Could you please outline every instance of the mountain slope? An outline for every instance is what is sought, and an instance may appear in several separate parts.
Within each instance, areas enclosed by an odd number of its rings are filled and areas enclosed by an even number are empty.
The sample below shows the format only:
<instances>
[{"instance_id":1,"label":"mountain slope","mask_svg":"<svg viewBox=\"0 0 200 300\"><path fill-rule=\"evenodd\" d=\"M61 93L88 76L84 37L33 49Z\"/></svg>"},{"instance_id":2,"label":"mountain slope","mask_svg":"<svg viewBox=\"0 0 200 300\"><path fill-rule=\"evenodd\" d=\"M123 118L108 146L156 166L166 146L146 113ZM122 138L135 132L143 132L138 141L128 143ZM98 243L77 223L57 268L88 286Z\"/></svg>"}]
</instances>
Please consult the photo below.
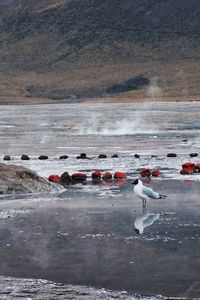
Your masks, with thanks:
<instances>
[{"instance_id":1,"label":"mountain slope","mask_svg":"<svg viewBox=\"0 0 200 300\"><path fill-rule=\"evenodd\" d=\"M30 1L20 0L0 0L0 25L1 29L0 42L0 88L1 98L18 97L16 96L62 99L89 97L109 96L113 86L121 85L126 86L122 93L131 98L165 97L178 99L187 98L198 99L200 93L199 82L200 32L200 2L196 0L122 0L34 0ZM145 85L135 85L139 75L144 79ZM117 89L111 94L117 94L122 91ZM133 81L133 87L128 83Z\"/></svg>"}]
</instances>

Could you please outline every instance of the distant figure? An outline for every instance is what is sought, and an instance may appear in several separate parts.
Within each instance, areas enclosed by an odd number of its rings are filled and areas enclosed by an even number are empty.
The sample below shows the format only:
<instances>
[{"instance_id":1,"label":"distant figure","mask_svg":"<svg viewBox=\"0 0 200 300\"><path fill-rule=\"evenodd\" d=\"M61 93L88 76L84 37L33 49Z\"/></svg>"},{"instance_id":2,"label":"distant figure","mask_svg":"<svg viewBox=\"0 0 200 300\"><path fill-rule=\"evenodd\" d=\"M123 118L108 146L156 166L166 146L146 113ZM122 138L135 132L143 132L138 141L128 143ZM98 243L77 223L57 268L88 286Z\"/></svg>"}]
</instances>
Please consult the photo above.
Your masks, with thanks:
<instances>
[{"instance_id":1,"label":"distant figure","mask_svg":"<svg viewBox=\"0 0 200 300\"><path fill-rule=\"evenodd\" d=\"M146 213L141 216L142 217L137 217L135 220L134 227L135 225L135 232L138 234L142 234L144 231L145 227L147 227L151 225L157 220L159 219L160 215L160 213L155 213L157 214L151 213Z\"/></svg>"},{"instance_id":2,"label":"distant figure","mask_svg":"<svg viewBox=\"0 0 200 300\"><path fill-rule=\"evenodd\" d=\"M168 196L164 195L162 195L154 191L150 188L143 185L142 181L140 179L136 179L132 184L134 184L134 192L139 198L143 200L143 207L147 206L146 205L146 200L153 199L162 199Z\"/></svg>"}]
</instances>

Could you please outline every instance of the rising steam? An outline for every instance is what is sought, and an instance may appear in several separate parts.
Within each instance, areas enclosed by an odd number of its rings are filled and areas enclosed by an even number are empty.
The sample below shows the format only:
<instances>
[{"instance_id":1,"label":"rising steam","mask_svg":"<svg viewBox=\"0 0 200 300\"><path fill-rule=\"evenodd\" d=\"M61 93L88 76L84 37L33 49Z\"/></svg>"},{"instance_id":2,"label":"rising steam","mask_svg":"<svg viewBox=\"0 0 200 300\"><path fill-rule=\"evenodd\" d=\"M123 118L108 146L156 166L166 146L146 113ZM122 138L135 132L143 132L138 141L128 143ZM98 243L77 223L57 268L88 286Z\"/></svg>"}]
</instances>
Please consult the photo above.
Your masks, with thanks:
<instances>
[{"instance_id":1,"label":"rising steam","mask_svg":"<svg viewBox=\"0 0 200 300\"><path fill-rule=\"evenodd\" d=\"M150 98L151 101L155 100L161 97L162 96L162 92L161 89L158 84L158 77L154 77L150 79L150 83L148 87L147 88L146 94L148 98Z\"/></svg>"},{"instance_id":2,"label":"rising steam","mask_svg":"<svg viewBox=\"0 0 200 300\"><path fill-rule=\"evenodd\" d=\"M153 134L158 132L157 126L154 121L152 113L149 109L149 104L144 104L140 106L139 105L138 109L130 107L130 109L126 111L117 106L112 108L111 110L106 110L91 115L91 117L83 120L81 126L77 128L75 134L85 135L89 134L112 135L121 135L144 134L144 133Z\"/></svg>"}]
</instances>

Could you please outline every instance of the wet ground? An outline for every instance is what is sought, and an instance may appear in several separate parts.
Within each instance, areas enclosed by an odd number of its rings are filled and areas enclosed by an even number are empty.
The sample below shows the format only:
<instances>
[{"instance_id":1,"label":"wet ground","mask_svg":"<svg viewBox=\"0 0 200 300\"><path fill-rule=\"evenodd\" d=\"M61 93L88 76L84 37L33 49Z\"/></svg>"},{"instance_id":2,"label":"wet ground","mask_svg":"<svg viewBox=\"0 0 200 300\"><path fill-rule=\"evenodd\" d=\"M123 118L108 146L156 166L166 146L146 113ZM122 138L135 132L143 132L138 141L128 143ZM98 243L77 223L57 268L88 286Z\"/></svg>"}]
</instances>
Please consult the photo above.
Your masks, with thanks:
<instances>
[{"instance_id":1,"label":"wet ground","mask_svg":"<svg viewBox=\"0 0 200 300\"><path fill-rule=\"evenodd\" d=\"M74 154L87 151L89 155L95 155L101 151L105 152L108 154L118 151L123 153L127 151L138 151L142 153L165 154L171 149L184 153L193 149L199 149L200 145L199 141L200 117L199 103L189 103L185 103L159 104L160 103L150 104L71 104L23 106L1 106L0 113L0 138L1 154L20 155L25 152L29 155L37 155L45 153L54 157L60 154ZM189 141L184 142L185 138Z\"/></svg>"},{"instance_id":2,"label":"wet ground","mask_svg":"<svg viewBox=\"0 0 200 300\"><path fill-rule=\"evenodd\" d=\"M102 196L101 192L87 193L80 189L65 193L52 198L19 200L10 202L6 201L1 201L0 226L0 252L1 258L0 275L28 278L43 278L57 282L103 287L115 290L124 290L135 293L149 295L161 294L167 296L175 296L196 297L200 296L200 262L199 258L200 236L199 212L200 208L199 193L200 183L188 183L177 181L155 181L151 185L156 189L169 196L164 200L152 200L147 203L146 211L143 210L141 201L133 195L130 182L120 187L114 189L112 194ZM142 234L136 233L135 220L142 217L144 221L144 230ZM154 216L158 217L152 222Z\"/></svg>"},{"instance_id":3,"label":"wet ground","mask_svg":"<svg viewBox=\"0 0 200 300\"><path fill-rule=\"evenodd\" d=\"M200 146L199 133L199 106L194 104L142 106L139 110L136 106L119 105L115 106L83 106L81 113L75 105L68 107L51 105L39 107L2 107L0 114L1 126L1 142L2 156L9 153L12 157L12 161L7 163L26 165L44 177L54 173L84 171L88 176L87 185L73 185L63 193L58 195L35 196L2 198L0 204L0 275L27 278L40 278L62 283L84 285L115 290L125 290L130 293L150 296L159 294L169 297L200 297L200 261L199 257L200 237L200 200L199 195L200 185L200 174L183 176L179 174L181 164L186 161L198 162L198 157L190 159L189 152L198 152ZM154 179L148 184L169 197L164 200L150 200L144 210L140 200L134 196L131 181L139 175L137 169L142 166L161 169L161 177ZM113 171L122 170L128 172L128 181L123 183L114 181L110 184L93 185L90 178L91 171L97 169ZM86 151L91 160L77 160L76 155ZM23 153L29 154L32 159L27 162L22 162L19 157ZM47 154L50 158L46 161L39 161L36 157L40 154ZM60 154L68 154L69 158L65 162L58 159ZM101 160L97 158L99 153L106 153L109 158ZM178 156L174 158L165 157L168 152L176 152ZM120 157L113 160L110 156L116 152ZM120 116L123 116L123 126L119 124ZM141 154L139 159L134 158L135 153ZM22 119L26 126L22 127ZM140 227L138 232L138 222Z\"/></svg>"}]
</instances>

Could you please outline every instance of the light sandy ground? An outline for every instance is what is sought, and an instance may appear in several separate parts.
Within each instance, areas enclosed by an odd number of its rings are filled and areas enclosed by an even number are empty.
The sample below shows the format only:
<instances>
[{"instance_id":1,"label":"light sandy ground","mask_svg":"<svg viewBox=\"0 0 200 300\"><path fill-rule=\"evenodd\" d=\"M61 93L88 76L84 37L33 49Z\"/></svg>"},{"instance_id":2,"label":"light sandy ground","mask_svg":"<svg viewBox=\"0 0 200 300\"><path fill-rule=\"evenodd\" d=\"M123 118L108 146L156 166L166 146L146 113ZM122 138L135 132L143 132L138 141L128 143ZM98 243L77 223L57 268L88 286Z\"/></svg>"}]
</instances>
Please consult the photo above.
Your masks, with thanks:
<instances>
[{"instance_id":1,"label":"light sandy ground","mask_svg":"<svg viewBox=\"0 0 200 300\"><path fill-rule=\"evenodd\" d=\"M195 96L191 96L183 97L185 96L167 97L155 97L151 98L145 97L146 98L136 97L129 92L118 96L109 97L93 98L68 99L58 100L54 100L49 98L45 98L23 97L14 97L4 96L0 98L0 105L27 105L50 104L54 103L58 104L62 103L75 104L81 102L82 104L87 103L85 104L94 103L111 103L115 104L120 103L139 103L137 104L144 103L152 104L155 103L164 103L183 102L187 102L200 101L200 99L199 95Z\"/></svg>"}]
</instances>

